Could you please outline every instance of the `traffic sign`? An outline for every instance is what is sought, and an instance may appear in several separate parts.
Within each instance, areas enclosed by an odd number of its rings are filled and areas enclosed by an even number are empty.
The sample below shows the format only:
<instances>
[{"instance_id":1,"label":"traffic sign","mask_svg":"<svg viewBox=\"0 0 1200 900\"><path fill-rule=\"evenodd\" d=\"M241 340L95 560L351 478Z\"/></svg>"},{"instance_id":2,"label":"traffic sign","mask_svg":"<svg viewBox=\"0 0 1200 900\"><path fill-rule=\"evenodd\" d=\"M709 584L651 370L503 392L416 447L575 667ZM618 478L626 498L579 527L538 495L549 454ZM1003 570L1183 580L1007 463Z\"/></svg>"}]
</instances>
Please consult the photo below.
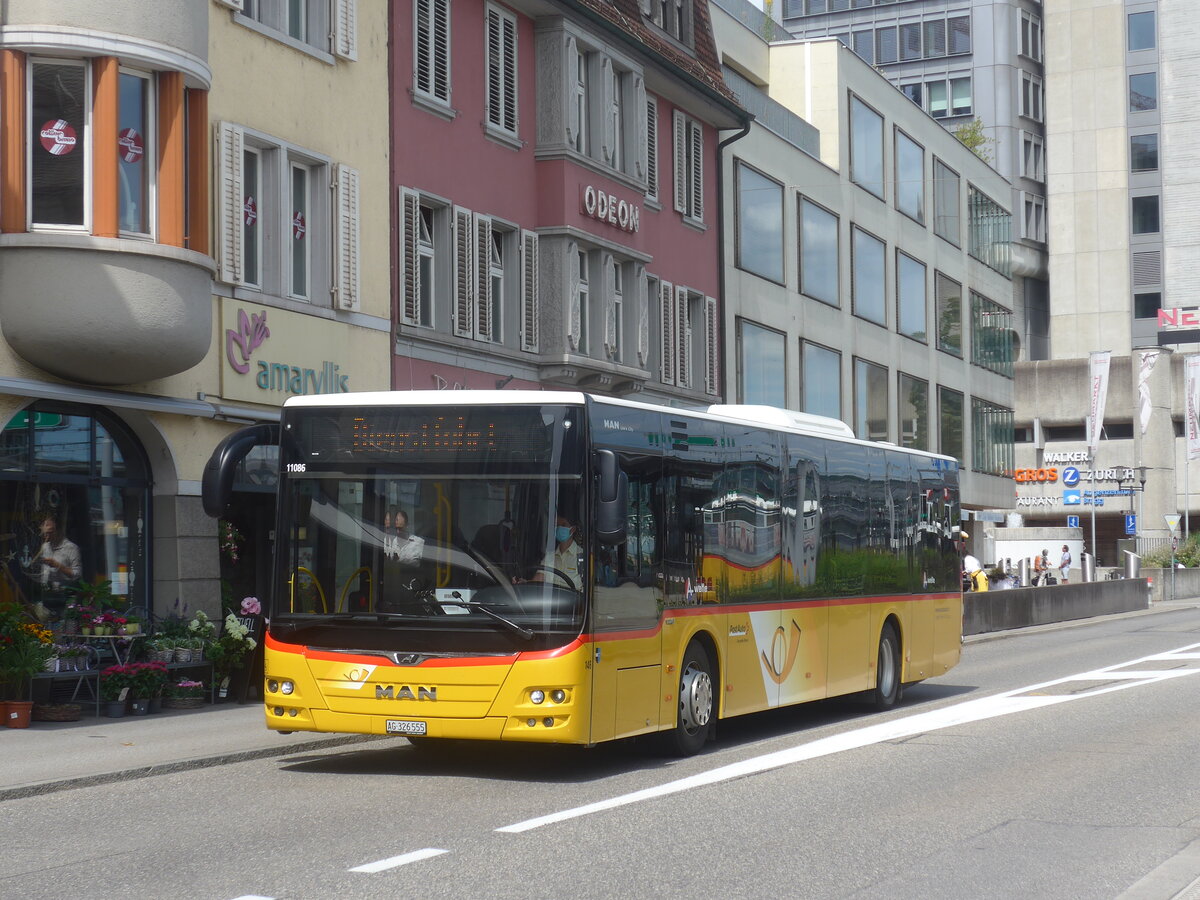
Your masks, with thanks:
<instances>
[{"instance_id":1,"label":"traffic sign","mask_svg":"<svg viewBox=\"0 0 1200 900\"><path fill-rule=\"evenodd\" d=\"M1128 535L1135 535L1137 532L1137 518L1136 514L1127 514L1124 516L1125 522L1125 533Z\"/></svg>"},{"instance_id":2,"label":"traffic sign","mask_svg":"<svg viewBox=\"0 0 1200 900\"><path fill-rule=\"evenodd\" d=\"M1172 515L1164 515L1164 519L1171 533L1174 534L1177 530L1181 516L1177 514Z\"/></svg>"},{"instance_id":3,"label":"traffic sign","mask_svg":"<svg viewBox=\"0 0 1200 900\"><path fill-rule=\"evenodd\" d=\"M1067 518L1067 528L1080 528L1080 517L1077 515L1068 515Z\"/></svg>"}]
</instances>

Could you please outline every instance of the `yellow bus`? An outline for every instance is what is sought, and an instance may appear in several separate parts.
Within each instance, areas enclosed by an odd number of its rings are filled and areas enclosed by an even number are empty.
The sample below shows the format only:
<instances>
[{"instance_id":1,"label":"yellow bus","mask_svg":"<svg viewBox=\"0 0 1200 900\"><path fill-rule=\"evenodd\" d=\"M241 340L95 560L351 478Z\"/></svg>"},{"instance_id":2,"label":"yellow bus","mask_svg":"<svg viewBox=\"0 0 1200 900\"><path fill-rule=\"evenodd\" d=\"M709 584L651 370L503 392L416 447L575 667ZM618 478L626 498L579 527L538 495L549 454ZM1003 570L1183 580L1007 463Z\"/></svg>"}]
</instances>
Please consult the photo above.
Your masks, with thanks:
<instances>
[{"instance_id":1,"label":"yellow bus","mask_svg":"<svg viewBox=\"0 0 1200 900\"><path fill-rule=\"evenodd\" d=\"M571 392L453 391L290 397L277 425L251 426L221 442L204 472L203 501L211 516L225 510L238 461L255 445L278 443L280 462L273 585L265 639L265 719L272 730L406 735L420 747L448 739L526 741L587 745L656 732L678 754L695 753L712 737L716 720L832 696L864 693L884 710L899 702L904 685L946 673L961 657L962 597L955 541L959 524L958 465L952 458L857 440L842 422L767 407L719 406L696 412Z\"/></svg>"}]
</instances>

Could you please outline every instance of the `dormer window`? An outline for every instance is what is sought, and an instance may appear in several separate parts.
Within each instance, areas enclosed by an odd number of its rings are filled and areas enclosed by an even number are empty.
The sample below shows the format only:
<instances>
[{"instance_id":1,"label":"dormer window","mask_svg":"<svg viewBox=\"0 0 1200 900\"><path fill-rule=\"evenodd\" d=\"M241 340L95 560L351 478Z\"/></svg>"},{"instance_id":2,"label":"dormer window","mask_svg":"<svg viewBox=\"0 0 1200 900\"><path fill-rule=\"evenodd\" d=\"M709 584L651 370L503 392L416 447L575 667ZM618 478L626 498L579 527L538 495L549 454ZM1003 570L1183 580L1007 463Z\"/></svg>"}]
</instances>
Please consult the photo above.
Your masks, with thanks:
<instances>
[{"instance_id":1,"label":"dormer window","mask_svg":"<svg viewBox=\"0 0 1200 900\"><path fill-rule=\"evenodd\" d=\"M692 0L643 0L643 12L657 27L676 40L690 46L692 42L691 12Z\"/></svg>"}]
</instances>

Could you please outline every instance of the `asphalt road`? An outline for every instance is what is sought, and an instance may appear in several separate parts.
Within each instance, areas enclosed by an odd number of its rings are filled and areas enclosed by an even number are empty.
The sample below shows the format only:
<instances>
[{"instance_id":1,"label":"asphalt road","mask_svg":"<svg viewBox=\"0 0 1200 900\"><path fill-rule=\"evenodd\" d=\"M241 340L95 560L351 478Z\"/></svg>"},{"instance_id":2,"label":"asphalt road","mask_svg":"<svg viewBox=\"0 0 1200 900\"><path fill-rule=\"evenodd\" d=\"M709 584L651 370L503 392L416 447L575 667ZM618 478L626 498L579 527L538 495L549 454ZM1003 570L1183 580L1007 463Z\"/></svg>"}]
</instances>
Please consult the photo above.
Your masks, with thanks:
<instances>
[{"instance_id":1,"label":"asphalt road","mask_svg":"<svg viewBox=\"0 0 1200 900\"><path fill-rule=\"evenodd\" d=\"M635 741L588 750L479 744L431 755L396 739L305 756L260 760L0 802L0 898L490 898L570 897L807 898L1167 898L1193 896L1200 873L1200 609L1183 609L968 644L962 664L944 677L909 689L901 708L882 715L854 701L834 701L722 723L718 741L692 760L666 760Z\"/></svg>"}]
</instances>

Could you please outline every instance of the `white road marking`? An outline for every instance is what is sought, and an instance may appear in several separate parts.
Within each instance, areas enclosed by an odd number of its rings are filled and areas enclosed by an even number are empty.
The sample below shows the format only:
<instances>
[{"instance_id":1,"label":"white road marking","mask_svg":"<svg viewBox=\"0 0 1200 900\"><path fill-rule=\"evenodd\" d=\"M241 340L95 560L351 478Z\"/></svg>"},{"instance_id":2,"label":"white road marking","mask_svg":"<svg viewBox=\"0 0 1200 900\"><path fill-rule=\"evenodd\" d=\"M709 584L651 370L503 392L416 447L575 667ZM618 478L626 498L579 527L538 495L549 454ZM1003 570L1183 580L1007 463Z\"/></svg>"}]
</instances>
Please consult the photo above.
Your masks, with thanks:
<instances>
[{"instance_id":1,"label":"white road marking","mask_svg":"<svg viewBox=\"0 0 1200 900\"><path fill-rule=\"evenodd\" d=\"M520 833L563 821L709 785L852 749L1010 714L1027 711L1137 686L1200 673L1200 667L1165 670L1118 672L1113 670L1151 661L1180 661L1200 659L1199 643L1171 651L1117 664L1111 667L1062 678L828 737L806 744L734 763L664 784L498 828L497 832ZM1104 682L1094 689L1053 695L1040 692L1058 685L1087 681Z\"/></svg>"},{"instance_id":2,"label":"white road marking","mask_svg":"<svg viewBox=\"0 0 1200 900\"><path fill-rule=\"evenodd\" d=\"M234 898L234 900L275 900L275 898L262 896L258 895L244 895L237 898Z\"/></svg>"},{"instance_id":3,"label":"white road marking","mask_svg":"<svg viewBox=\"0 0 1200 900\"><path fill-rule=\"evenodd\" d=\"M447 853L447 850L431 848L416 851L351 868L350 872L375 873Z\"/></svg>"}]
</instances>

